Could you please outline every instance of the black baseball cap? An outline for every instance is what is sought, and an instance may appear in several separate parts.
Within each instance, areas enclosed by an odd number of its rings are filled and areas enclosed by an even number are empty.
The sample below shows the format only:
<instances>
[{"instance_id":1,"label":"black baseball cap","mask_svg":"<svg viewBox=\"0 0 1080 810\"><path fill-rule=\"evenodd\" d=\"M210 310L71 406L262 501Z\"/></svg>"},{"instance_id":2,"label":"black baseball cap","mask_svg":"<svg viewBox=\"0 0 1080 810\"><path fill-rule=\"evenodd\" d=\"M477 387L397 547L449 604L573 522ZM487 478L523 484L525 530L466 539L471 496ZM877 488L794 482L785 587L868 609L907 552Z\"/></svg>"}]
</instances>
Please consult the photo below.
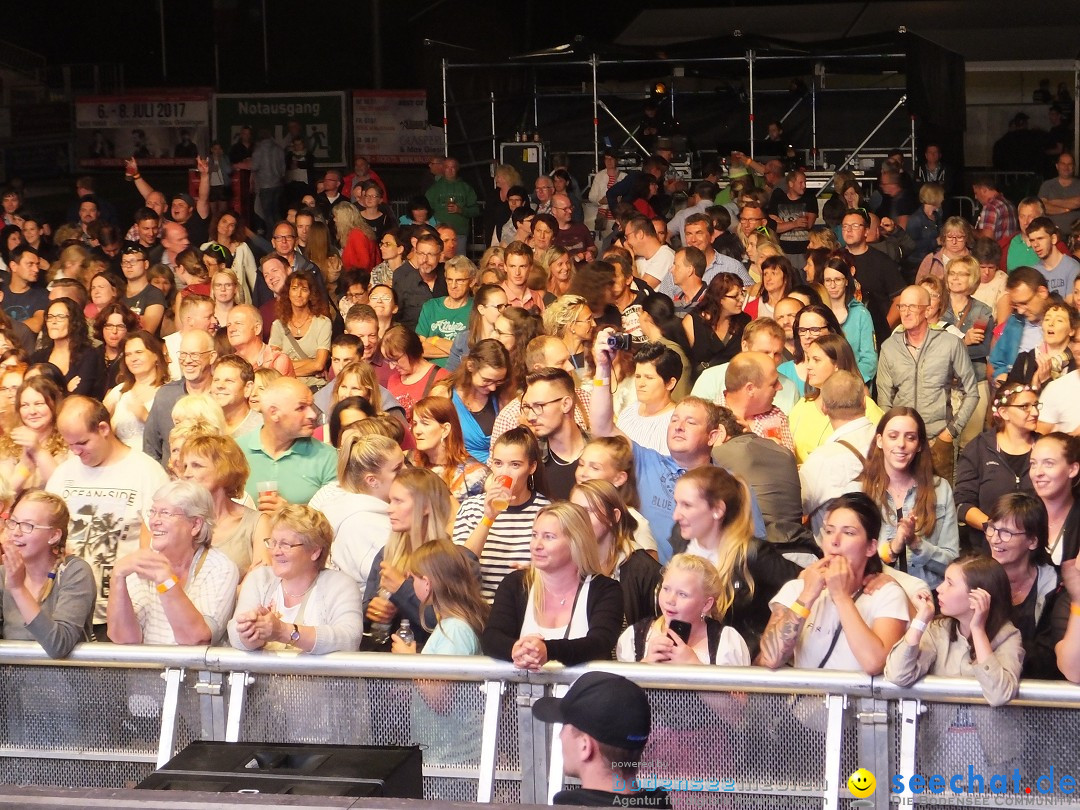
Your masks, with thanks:
<instances>
[{"instance_id":1,"label":"black baseball cap","mask_svg":"<svg viewBox=\"0 0 1080 810\"><path fill-rule=\"evenodd\" d=\"M570 724L602 743L624 749L642 749L647 742L651 726L651 713L645 690L622 676L604 672L588 672L577 679L563 698L546 697L537 700L533 707L533 715L544 722Z\"/></svg>"},{"instance_id":2,"label":"black baseball cap","mask_svg":"<svg viewBox=\"0 0 1080 810\"><path fill-rule=\"evenodd\" d=\"M170 203L180 199L190 207L195 207L195 202L191 195L181 192L171 195Z\"/></svg>"}]
</instances>

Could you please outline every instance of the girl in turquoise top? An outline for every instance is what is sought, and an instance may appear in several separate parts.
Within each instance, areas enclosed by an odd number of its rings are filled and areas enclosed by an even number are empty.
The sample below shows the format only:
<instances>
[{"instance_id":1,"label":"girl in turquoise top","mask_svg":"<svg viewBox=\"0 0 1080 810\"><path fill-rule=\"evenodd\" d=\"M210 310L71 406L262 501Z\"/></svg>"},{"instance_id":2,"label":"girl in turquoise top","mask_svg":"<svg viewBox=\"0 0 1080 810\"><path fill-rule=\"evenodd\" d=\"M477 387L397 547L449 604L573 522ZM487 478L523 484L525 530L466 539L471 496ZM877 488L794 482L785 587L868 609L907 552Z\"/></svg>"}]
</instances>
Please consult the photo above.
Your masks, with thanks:
<instances>
[{"instance_id":1,"label":"girl in turquoise top","mask_svg":"<svg viewBox=\"0 0 1080 810\"><path fill-rule=\"evenodd\" d=\"M428 604L433 607L437 623L434 628L423 627L432 634L423 647L422 654L463 655L481 655L479 637L487 618L489 607L482 597L474 560L463 549L445 537L424 544L411 555L410 562L414 590L421 603L421 621L426 625L424 618ZM402 654L416 653L416 643L406 644L396 634L392 639L392 652Z\"/></svg>"},{"instance_id":2,"label":"girl in turquoise top","mask_svg":"<svg viewBox=\"0 0 1080 810\"><path fill-rule=\"evenodd\" d=\"M878 358L873 323L869 311L856 296L857 285L854 276L854 269L839 251L828 258L824 266L822 281L829 299L829 306L835 315L852 350L864 381L869 382L876 374Z\"/></svg>"}]
</instances>

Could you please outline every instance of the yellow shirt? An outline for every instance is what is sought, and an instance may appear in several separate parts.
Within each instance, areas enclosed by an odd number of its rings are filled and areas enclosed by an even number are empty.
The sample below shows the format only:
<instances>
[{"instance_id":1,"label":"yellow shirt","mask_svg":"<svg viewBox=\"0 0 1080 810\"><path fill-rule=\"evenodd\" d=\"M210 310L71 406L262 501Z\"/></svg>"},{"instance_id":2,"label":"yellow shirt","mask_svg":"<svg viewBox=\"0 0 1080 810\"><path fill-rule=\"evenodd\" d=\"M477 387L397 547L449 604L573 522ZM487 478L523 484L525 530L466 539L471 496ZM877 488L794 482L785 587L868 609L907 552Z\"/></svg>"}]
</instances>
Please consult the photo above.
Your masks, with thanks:
<instances>
[{"instance_id":1,"label":"yellow shirt","mask_svg":"<svg viewBox=\"0 0 1080 810\"><path fill-rule=\"evenodd\" d=\"M819 407L820 398L810 401L800 398L789 413L789 422L794 441L797 464L802 464L810 453L825 442L833 434L833 428L829 419ZM866 415L875 426L883 415L883 411L868 395L865 399Z\"/></svg>"}]
</instances>

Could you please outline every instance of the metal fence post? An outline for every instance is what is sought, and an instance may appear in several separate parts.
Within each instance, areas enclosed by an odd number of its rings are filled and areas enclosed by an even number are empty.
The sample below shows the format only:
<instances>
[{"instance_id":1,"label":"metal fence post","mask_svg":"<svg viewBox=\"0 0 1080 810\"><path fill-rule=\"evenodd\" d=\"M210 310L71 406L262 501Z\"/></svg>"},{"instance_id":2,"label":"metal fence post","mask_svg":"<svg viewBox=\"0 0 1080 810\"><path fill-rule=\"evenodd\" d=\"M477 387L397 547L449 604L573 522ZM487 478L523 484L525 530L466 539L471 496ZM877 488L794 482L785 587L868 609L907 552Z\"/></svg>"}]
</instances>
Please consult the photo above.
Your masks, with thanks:
<instances>
[{"instance_id":1,"label":"metal fence post","mask_svg":"<svg viewBox=\"0 0 1080 810\"><path fill-rule=\"evenodd\" d=\"M532 706L536 699L544 696L546 688L543 684L520 683L518 687L517 707L520 739L519 746L522 776L521 787L521 803L547 804L547 779L548 765L547 732L546 724L535 720L532 714Z\"/></svg>"},{"instance_id":2,"label":"metal fence post","mask_svg":"<svg viewBox=\"0 0 1080 810\"><path fill-rule=\"evenodd\" d=\"M502 695L505 684L500 681L489 680L484 682L485 701L484 722L478 778L477 803L491 802L493 798L498 737Z\"/></svg>"},{"instance_id":3,"label":"metal fence post","mask_svg":"<svg viewBox=\"0 0 1080 810\"><path fill-rule=\"evenodd\" d=\"M228 679L230 689L229 693L228 712L226 723L224 741L229 742L238 742L240 727L246 695L246 687L252 684L255 680L246 672L231 672Z\"/></svg>"},{"instance_id":4,"label":"metal fence post","mask_svg":"<svg viewBox=\"0 0 1080 810\"><path fill-rule=\"evenodd\" d=\"M826 789L824 799L824 810L839 810L839 801L840 769L841 763L844 714L847 703L846 695L827 695L825 699L827 711L826 759L824 772L826 781Z\"/></svg>"},{"instance_id":5,"label":"metal fence post","mask_svg":"<svg viewBox=\"0 0 1080 810\"><path fill-rule=\"evenodd\" d=\"M916 771L916 748L918 728L918 717L922 710L921 701L914 699L900 699L899 704L899 712L901 725L898 773L904 777L904 792L898 795L900 799L912 799L913 795L910 790L909 779Z\"/></svg>"},{"instance_id":6,"label":"metal fence post","mask_svg":"<svg viewBox=\"0 0 1080 810\"><path fill-rule=\"evenodd\" d=\"M224 699L222 693L222 673L200 671L195 689L200 697L201 739L219 741L224 739L225 729L225 720Z\"/></svg>"},{"instance_id":7,"label":"metal fence post","mask_svg":"<svg viewBox=\"0 0 1080 810\"><path fill-rule=\"evenodd\" d=\"M161 724L156 767L161 768L173 757L174 751L179 702L179 695L180 687L186 672L181 668L169 668L162 675L166 682L166 690L162 707Z\"/></svg>"},{"instance_id":8,"label":"metal fence post","mask_svg":"<svg viewBox=\"0 0 1080 810\"><path fill-rule=\"evenodd\" d=\"M860 698L858 702L859 707L856 717L858 724L858 750L857 767L866 769L874 774L878 787L874 794L874 799L878 810L887 810L889 803L889 794L887 786L892 773L891 762L889 755L889 704L885 700L870 698ZM841 780L846 775L840 774Z\"/></svg>"}]
</instances>

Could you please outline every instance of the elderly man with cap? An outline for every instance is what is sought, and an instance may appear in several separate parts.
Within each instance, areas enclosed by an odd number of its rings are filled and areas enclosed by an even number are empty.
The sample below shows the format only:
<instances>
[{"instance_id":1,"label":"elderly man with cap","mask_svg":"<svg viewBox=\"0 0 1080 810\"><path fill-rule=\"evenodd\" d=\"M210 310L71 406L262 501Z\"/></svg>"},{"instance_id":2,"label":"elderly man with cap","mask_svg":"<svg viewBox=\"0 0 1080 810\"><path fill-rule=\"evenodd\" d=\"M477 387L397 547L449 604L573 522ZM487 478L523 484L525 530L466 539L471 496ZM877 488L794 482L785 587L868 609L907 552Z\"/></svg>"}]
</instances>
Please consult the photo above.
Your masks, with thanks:
<instances>
[{"instance_id":1,"label":"elderly man with cap","mask_svg":"<svg viewBox=\"0 0 1080 810\"><path fill-rule=\"evenodd\" d=\"M576 680L563 698L546 697L537 700L533 707L534 716L545 722L562 724L560 736L565 775L580 779L581 788L556 792L552 803L556 805L670 808L670 798L663 789L639 790L636 780L639 762L651 729L651 712L645 690L620 675L602 672L588 672Z\"/></svg>"}]
</instances>

